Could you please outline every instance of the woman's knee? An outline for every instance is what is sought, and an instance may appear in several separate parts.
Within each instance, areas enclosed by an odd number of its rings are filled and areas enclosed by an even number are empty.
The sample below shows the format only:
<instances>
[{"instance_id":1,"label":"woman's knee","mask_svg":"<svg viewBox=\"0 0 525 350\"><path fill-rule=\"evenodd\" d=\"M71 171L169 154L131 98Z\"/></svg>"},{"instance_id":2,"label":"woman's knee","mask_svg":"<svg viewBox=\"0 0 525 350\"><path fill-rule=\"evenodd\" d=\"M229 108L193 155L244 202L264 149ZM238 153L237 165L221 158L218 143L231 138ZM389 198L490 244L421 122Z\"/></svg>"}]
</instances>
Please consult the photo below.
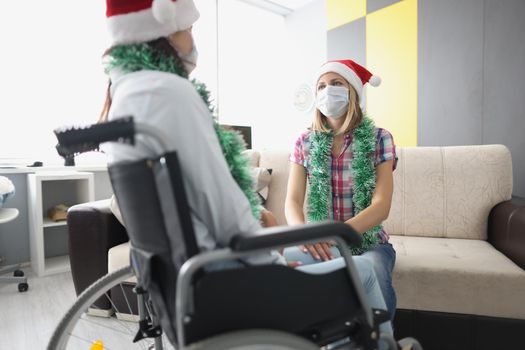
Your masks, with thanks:
<instances>
[{"instance_id":1,"label":"woman's knee","mask_svg":"<svg viewBox=\"0 0 525 350\"><path fill-rule=\"evenodd\" d=\"M368 259L364 259L360 257L354 257L353 260L359 275L361 281L365 287L370 288L377 282L377 278L372 263Z\"/></svg>"},{"instance_id":2,"label":"woman's knee","mask_svg":"<svg viewBox=\"0 0 525 350\"><path fill-rule=\"evenodd\" d=\"M310 254L306 253L305 253L300 249L297 247L287 247L289 248L285 248L283 254L286 260L290 262L300 262L304 265L307 265L312 264L316 262Z\"/></svg>"}]
</instances>

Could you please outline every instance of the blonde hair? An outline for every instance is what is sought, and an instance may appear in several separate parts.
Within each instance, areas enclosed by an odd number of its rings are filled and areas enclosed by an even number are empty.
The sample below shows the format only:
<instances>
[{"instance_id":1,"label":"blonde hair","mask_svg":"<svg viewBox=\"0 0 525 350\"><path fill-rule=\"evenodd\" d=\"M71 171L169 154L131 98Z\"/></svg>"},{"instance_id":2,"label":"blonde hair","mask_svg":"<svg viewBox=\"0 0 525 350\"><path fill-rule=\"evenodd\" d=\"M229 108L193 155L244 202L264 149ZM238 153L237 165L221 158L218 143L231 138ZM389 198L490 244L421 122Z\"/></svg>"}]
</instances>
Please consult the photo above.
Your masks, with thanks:
<instances>
[{"instance_id":1,"label":"blonde hair","mask_svg":"<svg viewBox=\"0 0 525 350\"><path fill-rule=\"evenodd\" d=\"M356 91L353 86L349 84L349 104L347 113L345 117L345 120L341 127L337 130L333 130L336 135L346 133L352 130L358 126L362 122L363 114L359 104L359 99ZM327 117L325 116L316 108L313 123L312 121L311 131L326 132L332 131L327 121Z\"/></svg>"}]
</instances>

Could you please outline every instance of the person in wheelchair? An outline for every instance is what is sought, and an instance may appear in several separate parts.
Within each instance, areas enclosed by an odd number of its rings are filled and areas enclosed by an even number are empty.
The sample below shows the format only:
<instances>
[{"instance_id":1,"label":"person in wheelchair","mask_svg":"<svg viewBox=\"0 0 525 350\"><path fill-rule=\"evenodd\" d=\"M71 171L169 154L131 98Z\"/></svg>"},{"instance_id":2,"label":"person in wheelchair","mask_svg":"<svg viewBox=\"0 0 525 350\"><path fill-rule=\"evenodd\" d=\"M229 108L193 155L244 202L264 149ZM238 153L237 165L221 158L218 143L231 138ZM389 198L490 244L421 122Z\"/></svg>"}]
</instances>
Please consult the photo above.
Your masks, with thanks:
<instances>
[{"instance_id":1,"label":"person in wheelchair","mask_svg":"<svg viewBox=\"0 0 525 350\"><path fill-rule=\"evenodd\" d=\"M261 230L261 220L266 221L264 212L262 218L258 203L251 200L231 172L232 165L227 162L223 153L224 142L207 105L208 94L202 92L204 87L187 78L197 63L197 52L191 29L199 14L192 0L132 0L128 1L107 0L108 26L112 44L105 54L105 67L110 79L105 105L99 122L111 121L131 115L135 121L153 126L163 131L170 137L171 147L177 151L198 248L202 253L229 246L232 237L243 232L256 232ZM165 151L156 143L142 135L137 135L134 147L116 142L103 144L102 148L107 155L109 165L157 157ZM364 259L355 261L368 303L372 308L386 310L386 305L372 264ZM247 265L288 264L276 249L252 255L246 259L217 264L209 267L209 271L230 268L241 268ZM312 274L328 273L344 267L344 261L338 259L297 268L304 272ZM393 334L390 322L383 322L380 326L380 332ZM170 189L169 180L160 178L159 183Z\"/></svg>"}]
</instances>

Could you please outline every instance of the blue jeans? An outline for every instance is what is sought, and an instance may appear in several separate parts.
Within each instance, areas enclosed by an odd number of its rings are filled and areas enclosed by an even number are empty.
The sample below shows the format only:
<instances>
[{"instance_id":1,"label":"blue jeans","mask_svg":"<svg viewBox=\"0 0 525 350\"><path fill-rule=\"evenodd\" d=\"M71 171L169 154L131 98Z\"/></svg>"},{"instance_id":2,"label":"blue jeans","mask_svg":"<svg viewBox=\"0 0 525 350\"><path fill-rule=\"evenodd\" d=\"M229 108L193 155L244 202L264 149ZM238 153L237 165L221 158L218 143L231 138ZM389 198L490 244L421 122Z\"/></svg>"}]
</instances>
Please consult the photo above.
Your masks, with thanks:
<instances>
[{"instance_id":1,"label":"blue jeans","mask_svg":"<svg viewBox=\"0 0 525 350\"><path fill-rule=\"evenodd\" d=\"M362 266L361 260L365 260L373 266L386 307L382 308L388 310L393 321L397 302L395 291L392 285L392 273L396 258L396 253L393 247L389 242L385 244L380 244L359 256L353 257L355 263L358 268ZM304 265L319 264L320 260L315 260L309 253L305 253L295 247L285 248L284 255L287 261L299 261ZM337 260L341 255L337 247L331 247L332 254Z\"/></svg>"},{"instance_id":2,"label":"blue jeans","mask_svg":"<svg viewBox=\"0 0 525 350\"><path fill-rule=\"evenodd\" d=\"M389 242L384 244L379 244L361 255L355 257L369 260L372 264L377 277L386 304L392 320L393 321L397 305L397 299L395 291L392 284L392 275L396 259L396 253L393 247Z\"/></svg>"},{"instance_id":3,"label":"blue jeans","mask_svg":"<svg viewBox=\"0 0 525 350\"><path fill-rule=\"evenodd\" d=\"M369 259L354 255L353 260L364 288L365 296L370 306L377 309L387 309L380 286L379 281L374 270L374 266ZM295 246L284 250L284 255L287 261L301 261L303 265L297 268L298 270L309 273L325 273L330 272L345 266L344 260L336 247L332 247L332 254L338 258L332 260L323 262L314 259L309 253L305 253ZM380 331L386 333L393 334L392 326L390 322L386 322L380 325Z\"/></svg>"}]
</instances>

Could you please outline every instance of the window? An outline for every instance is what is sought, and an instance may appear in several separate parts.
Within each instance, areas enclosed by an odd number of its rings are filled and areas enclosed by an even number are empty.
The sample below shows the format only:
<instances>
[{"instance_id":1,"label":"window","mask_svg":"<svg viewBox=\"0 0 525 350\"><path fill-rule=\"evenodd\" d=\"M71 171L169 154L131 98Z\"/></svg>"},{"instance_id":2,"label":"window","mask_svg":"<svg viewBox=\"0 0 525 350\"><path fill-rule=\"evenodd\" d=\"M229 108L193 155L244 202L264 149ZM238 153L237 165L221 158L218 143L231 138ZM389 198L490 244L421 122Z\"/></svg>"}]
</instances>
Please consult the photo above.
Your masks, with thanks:
<instances>
[{"instance_id":1,"label":"window","mask_svg":"<svg viewBox=\"0 0 525 350\"><path fill-rule=\"evenodd\" d=\"M36 160L43 161L45 165L62 164L54 148L56 141L52 131L58 127L93 123L98 119L105 97L107 81L100 59L110 43L106 30L105 2L55 0L50 2L30 1L32 7L29 12L27 2L9 1L9 11L0 11L0 39L3 45L0 69L0 163L29 164ZM297 33L316 30L324 36L324 28L312 27L311 19L298 21L269 12L237 0L194 0L201 13L201 18L194 26L193 31L199 55L199 63L192 76L205 83L211 91L220 121L225 124L252 126L253 148L290 148L297 130L307 124L307 118L299 121L291 102L293 89L300 81L295 77L310 74L293 72L303 52L290 53L297 44ZM105 163L104 155L93 153L77 158L77 164Z\"/></svg>"},{"instance_id":2,"label":"window","mask_svg":"<svg viewBox=\"0 0 525 350\"><path fill-rule=\"evenodd\" d=\"M107 79L101 66L101 57L108 43L105 20L105 2L97 1L82 2L63 0L55 0L50 2L32 1L11 1L7 6L9 10L0 11L0 39L2 43L2 62L0 66L0 127L2 131L0 137L0 162L19 162L23 164L37 160L59 163L54 147L56 140L52 132L55 127L74 124L81 125L97 121L104 99Z\"/></svg>"}]
</instances>

